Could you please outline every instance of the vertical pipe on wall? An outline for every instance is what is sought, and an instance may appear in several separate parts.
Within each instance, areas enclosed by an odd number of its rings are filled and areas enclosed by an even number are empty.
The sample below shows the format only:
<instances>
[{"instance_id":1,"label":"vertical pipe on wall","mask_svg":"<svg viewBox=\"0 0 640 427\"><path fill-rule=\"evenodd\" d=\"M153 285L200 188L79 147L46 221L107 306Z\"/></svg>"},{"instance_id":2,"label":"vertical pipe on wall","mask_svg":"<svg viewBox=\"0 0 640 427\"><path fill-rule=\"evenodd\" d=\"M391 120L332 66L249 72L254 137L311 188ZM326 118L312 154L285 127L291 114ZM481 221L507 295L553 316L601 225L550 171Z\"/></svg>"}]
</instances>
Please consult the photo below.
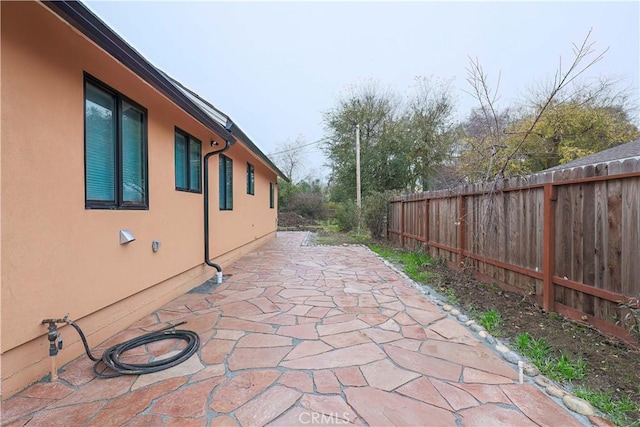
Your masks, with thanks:
<instances>
[{"instance_id":1,"label":"vertical pipe on wall","mask_svg":"<svg viewBox=\"0 0 640 427\"><path fill-rule=\"evenodd\" d=\"M217 270L217 283L222 283L222 270L221 266L215 263L210 260L210 254L209 237L210 233L209 218L209 158L215 155L220 154L226 151L230 148L231 144L227 139L225 145L222 149L212 151L206 154L203 161L204 163L204 185L203 189L204 193L204 260L207 265L213 267Z\"/></svg>"}]
</instances>

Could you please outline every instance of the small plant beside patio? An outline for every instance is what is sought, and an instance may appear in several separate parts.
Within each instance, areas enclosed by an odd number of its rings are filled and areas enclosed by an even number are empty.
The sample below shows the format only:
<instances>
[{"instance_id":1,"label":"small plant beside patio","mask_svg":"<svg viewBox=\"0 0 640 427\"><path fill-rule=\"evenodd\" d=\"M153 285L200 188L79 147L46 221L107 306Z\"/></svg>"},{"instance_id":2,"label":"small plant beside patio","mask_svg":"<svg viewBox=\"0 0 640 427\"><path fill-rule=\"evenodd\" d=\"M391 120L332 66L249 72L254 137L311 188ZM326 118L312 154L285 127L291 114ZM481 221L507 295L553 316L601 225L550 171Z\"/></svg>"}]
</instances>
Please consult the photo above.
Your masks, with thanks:
<instances>
[{"instance_id":1,"label":"small plant beside patio","mask_svg":"<svg viewBox=\"0 0 640 427\"><path fill-rule=\"evenodd\" d=\"M477 322L484 327L488 332L494 336L500 336L499 328L502 320L499 312L493 309L491 309L481 314Z\"/></svg>"},{"instance_id":2,"label":"small plant beside patio","mask_svg":"<svg viewBox=\"0 0 640 427\"><path fill-rule=\"evenodd\" d=\"M588 401L595 407L602 411L615 425L619 426L636 427L640 426L640 421L630 421L629 415L636 413L640 410L639 405L626 395L619 399L614 399L611 392L598 392L590 390L586 388L579 388L575 390L575 395Z\"/></svg>"},{"instance_id":3,"label":"small plant beside patio","mask_svg":"<svg viewBox=\"0 0 640 427\"><path fill-rule=\"evenodd\" d=\"M585 370L587 362L580 357L575 360L571 359L566 353L562 353L559 357L550 357L546 359L541 367L541 371L548 377L553 379L570 381L576 379L583 379L585 375Z\"/></svg>"},{"instance_id":4,"label":"small plant beside patio","mask_svg":"<svg viewBox=\"0 0 640 427\"><path fill-rule=\"evenodd\" d=\"M552 354L551 348L543 338L533 338L528 332L517 336L513 345L520 353L527 357L539 368L541 373L554 380L563 381L569 381L577 379L583 379L585 375L586 361L579 357L576 361L563 352L558 356Z\"/></svg>"},{"instance_id":5,"label":"small plant beside patio","mask_svg":"<svg viewBox=\"0 0 640 427\"><path fill-rule=\"evenodd\" d=\"M411 252L402 250L388 246L376 244L370 244L369 246L372 251L391 262L399 264L402 266L404 272L413 280L423 284L428 282L435 277L435 273L431 272L426 268L436 262L419 248Z\"/></svg>"},{"instance_id":6,"label":"small plant beside patio","mask_svg":"<svg viewBox=\"0 0 640 427\"><path fill-rule=\"evenodd\" d=\"M525 356L529 358L536 366L540 366L548 356L550 351L550 347L543 338L538 339L534 338L528 333L518 334L512 346Z\"/></svg>"}]
</instances>

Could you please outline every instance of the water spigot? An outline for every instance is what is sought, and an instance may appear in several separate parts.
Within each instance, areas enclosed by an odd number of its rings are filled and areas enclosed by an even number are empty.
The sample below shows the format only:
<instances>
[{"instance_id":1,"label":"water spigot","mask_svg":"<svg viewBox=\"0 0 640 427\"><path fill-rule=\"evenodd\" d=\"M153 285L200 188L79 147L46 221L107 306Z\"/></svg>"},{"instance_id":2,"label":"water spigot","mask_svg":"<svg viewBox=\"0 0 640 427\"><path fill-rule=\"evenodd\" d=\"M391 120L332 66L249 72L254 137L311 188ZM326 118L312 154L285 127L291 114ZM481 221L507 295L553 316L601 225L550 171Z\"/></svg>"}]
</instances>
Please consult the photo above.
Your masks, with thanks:
<instances>
[{"instance_id":1,"label":"water spigot","mask_svg":"<svg viewBox=\"0 0 640 427\"><path fill-rule=\"evenodd\" d=\"M56 341L58 340L59 334L56 323L50 323L49 326L49 330L47 336L47 337L50 342L49 355L53 356L57 355L58 351L58 347Z\"/></svg>"},{"instance_id":2,"label":"water spigot","mask_svg":"<svg viewBox=\"0 0 640 427\"><path fill-rule=\"evenodd\" d=\"M42 320L41 324L48 324L48 331L47 338L50 342L49 353L50 356L54 356L57 355L59 350L62 349L62 340L59 333L57 325L60 324L64 324L68 323L68 318L69 314L67 313L63 318L55 319L51 318Z\"/></svg>"}]
</instances>

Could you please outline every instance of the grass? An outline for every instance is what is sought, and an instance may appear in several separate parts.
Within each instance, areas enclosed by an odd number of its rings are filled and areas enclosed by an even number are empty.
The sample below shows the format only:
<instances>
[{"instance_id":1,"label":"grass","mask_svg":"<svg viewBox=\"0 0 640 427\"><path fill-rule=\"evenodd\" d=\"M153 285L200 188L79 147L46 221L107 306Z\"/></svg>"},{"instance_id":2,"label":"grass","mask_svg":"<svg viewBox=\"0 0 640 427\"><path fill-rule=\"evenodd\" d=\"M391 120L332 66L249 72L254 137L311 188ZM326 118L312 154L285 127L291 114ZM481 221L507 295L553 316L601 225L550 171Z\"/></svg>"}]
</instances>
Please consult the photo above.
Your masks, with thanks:
<instances>
[{"instance_id":1,"label":"grass","mask_svg":"<svg viewBox=\"0 0 640 427\"><path fill-rule=\"evenodd\" d=\"M559 356L554 355L551 348L547 342L542 338L535 339L527 333L517 335L514 346L518 351L531 360L539 369L542 374L554 380L563 381L567 381L583 379L586 374L586 362L581 358L574 360L564 353Z\"/></svg>"},{"instance_id":2,"label":"grass","mask_svg":"<svg viewBox=\"0 0 640 427\"><path fill-rule=\"evenodd\" d=\"M481 314L478 319L478 323L484 327L487 331L489 333L494 336L500 336L499 329L502 320L499 312L493 309L491 309Z\"/></svg>"},{"instance_id":3,"label":"grass","mask_svg":"<svg viewBox=\"0 0 640 427\"><path fill-rule=\"evenodd\" d=\"M639 406L624 394L621 399L615 400L610 392L597 392L584 388L580 388L574 391L577 396L590 402L595 407L602 411L612 422L618 426L639 427L640 421L629 422L629 415L640 410Z\"/></svg>"},{"instance_id":4,"label":"grass","mask_svg":"<svg viewBox=\"0 0 640 427\"><path fill-rule=\"evenodd\" d=\"M537 339L533 338L529 333L518 334L514 343L514 347L519 350L522 354L526 356L537 366L542 364L542 363L547 357L551 349L550 347L543 338Z\"/></svg>"},{"instance_id":5,"label":"grass","mask_svg":"<svg viewBox=\"0 0 640 427\"><path fill-rule=\"evenodd\" d=\"M396 258L396 252L399 252L396 249L386 246L376 244L372 244L368 246L371 250L380 256L386 259L391 260Z\"/></svg>"},{"instance_id":6,"label":"grass","mask_svg":"<svg viewBox=\"0 0 640 427\"><path fill-rule=\"evenodd\" d=\"M359 234L355 232L344 233L340 232L331 231L332 226L330 225L323 225L323 229L316 234L316 244L321 245L326 245L337 246L345 244L368 244L371 242L371 238L369 234L364 232Z\"/></svg>"},{"instance_id":7,"label":"grass","mask_svg":"<svg viewBox=\"0 0 640 427\"><path fill-rule=\"evenodd\" d=\"M323 229L324 230L328 232L336 233L340 232L340 228L337 224L333 223L329 220L325 220L320 223Z\"/></svg>"},{"instance_id":8,"label":"grass","mask_svg":"<svg viewBox=\"0 0 640 427\"><path fill-rule=\"evenodd\" d=\"M553 379L570 381L576 379L584 379L586 372L586 366L587 364L581 357L576 360L572 360L566 353L562 353L559 357L548 357L543 363L540 370L548 377Z\"/></svg>"},{"instance_id":9,"label":"grass","mask_svg":"<svg viewBox=\"0 0 640 427\"><path fill-rule=\"evenodd\" d=\"M427 267L434 264L434 260L430 258L427 254L418 249L418 250L410 252L383 245L375 244L369 244L370 249L382 257L392 262L401 264L405 273L413 280L419 283L426 283L435 276L427 270Z\"/></svg>"}]
</instances>

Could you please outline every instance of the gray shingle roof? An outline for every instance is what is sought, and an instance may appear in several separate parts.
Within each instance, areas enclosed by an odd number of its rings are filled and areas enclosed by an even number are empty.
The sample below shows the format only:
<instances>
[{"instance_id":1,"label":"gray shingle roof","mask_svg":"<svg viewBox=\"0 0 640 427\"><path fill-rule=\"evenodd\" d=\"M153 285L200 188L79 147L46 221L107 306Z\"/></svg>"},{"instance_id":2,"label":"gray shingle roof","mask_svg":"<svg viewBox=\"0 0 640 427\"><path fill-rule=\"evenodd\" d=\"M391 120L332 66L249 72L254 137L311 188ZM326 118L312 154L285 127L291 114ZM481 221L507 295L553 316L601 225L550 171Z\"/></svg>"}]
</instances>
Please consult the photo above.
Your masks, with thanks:
<instances>
[{"instance_id":1,"label":"gray shingle roof","mask_svg":"<svg viewBox=\"0 0 640 427\"><path fill-rule=\"evenodd\" d=\"M567 169L601 163L624 160L630 158L640 158L640 139L623 144L574 160L570 162L547 169L544 171L553 171Z\"/></svg>"}]
</instances>

